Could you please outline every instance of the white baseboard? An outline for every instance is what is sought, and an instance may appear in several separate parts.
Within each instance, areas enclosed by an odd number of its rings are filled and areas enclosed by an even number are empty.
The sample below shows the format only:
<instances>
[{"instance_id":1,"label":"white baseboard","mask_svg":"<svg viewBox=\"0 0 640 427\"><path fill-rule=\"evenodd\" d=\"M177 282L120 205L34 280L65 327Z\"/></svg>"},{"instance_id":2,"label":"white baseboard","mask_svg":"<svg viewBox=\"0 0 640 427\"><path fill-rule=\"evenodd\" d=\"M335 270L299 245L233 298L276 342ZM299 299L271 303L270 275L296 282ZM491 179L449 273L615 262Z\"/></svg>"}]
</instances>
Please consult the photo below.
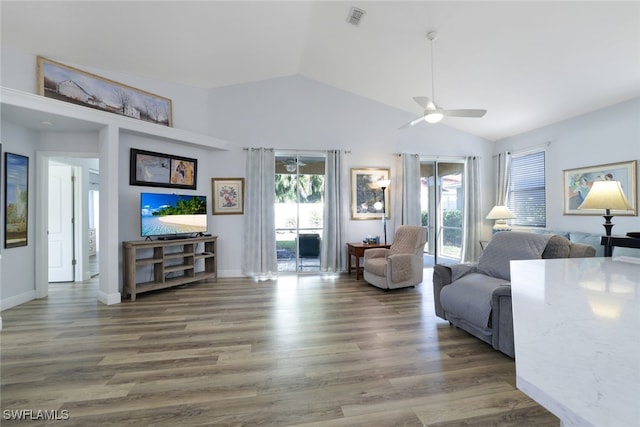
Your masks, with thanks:
<instances>
[{"instance_id":1,"label":"white baseboard","mask_svg":"<svg viewBox=\"0 0 640 427\"><path fill-rule=\"evenodd\" d=\"M101 291L98 291L98 300L104 304L106 305L110 305L117 304L121 302L121 294L119 293L107 294Z\"/></svg>"},{"instance_id":2,"label":"white baseboard","mask_svg":"<svg viewBox=\"0 0 640 427\"><path fill-rule=\"evenodd\" d=\"M218 273L218 277L223 278L236 278L245 277L241 270L219 270Z\"/></svg>"},{"instance_id":3,"label":"white baseboard","mask_svg":"<svg viewBox=\"0 0 640 427\"><path fill-rule=\"evenodd\" d=\"M30 291L10 297L0 300L0 311L2 311L30 301L36 299L36 290L30 290Z\"/></svg>"}]
</instances>

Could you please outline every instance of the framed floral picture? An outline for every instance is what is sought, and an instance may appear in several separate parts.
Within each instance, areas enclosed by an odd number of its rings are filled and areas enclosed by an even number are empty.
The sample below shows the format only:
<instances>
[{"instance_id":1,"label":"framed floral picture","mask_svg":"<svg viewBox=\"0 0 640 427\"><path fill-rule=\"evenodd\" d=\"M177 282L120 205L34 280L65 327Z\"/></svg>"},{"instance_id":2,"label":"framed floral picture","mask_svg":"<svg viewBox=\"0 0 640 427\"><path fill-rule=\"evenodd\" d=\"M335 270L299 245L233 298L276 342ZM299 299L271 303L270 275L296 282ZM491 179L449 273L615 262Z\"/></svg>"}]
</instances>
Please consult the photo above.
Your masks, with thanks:
<instances>
[{"instance_id":1,"label":"framed floral picture","mask_svg":"<svg viewBox=\"0 0 640 427\"><path fill-rule=\"evenodd\" d=\"M351 171L351 219L381 219L384 211L388 220L390 217L390 191L388 187L383 191L376 182L383 180L390 180L390 170L382 168L353 168ZM382 206L386 202L387 207Z\"/></svg>"},{"instance_id":2,"label":"framed floral picture","mask_svg":"<svg viewBox=\"0 0 640 427\"><path fill-rule=\"evenodd\" d=\"M244 178L212 178L212 210L214 215L235 214L244 214Z\"/></svg>"}]
</instances>

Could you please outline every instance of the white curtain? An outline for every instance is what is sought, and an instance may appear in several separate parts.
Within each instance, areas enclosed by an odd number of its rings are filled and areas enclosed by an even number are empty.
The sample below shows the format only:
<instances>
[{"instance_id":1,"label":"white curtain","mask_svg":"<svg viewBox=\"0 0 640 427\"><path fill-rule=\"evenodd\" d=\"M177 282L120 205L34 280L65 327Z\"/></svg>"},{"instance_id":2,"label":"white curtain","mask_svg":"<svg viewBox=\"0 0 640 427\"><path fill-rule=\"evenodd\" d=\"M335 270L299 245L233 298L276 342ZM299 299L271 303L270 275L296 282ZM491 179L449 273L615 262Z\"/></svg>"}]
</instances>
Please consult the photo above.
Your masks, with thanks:
<instances>
[{"instance_id":1,"label":"white curtain","mask_svg":"<svg viewBox=\"0 0 640 427\"><path fill-rule=\"evenodd\" d=\"M331 150L327 152L325 175L325 192L323 230L323 239L321 249L321 271L328 273L337 273L345 270L346 252L346 211L345 207L349 205L349 191L348 184L345 180L344 165L344 152L339 150Z\"/></svg>"},{"instance_id":2,"label":"white curtain","mask_svg":"<svg viewBox=\"0 0 640 427\"><path fill-rule=\"evenodd\" d=\"M251 148L247 150L245 196L245 207L244 224L245 228L243 257L242 264L243 273L255 279L265 279L277 276L276 238L275 231L275 155L273 149L257 148Z\"/></svg>"},{"instance_id":3,"label":"white curtain","mask_svg":"<svg viewBox=\"0 0 640 427\"><path fill-rule=\"evenodd\" d=\"M421 225L421 217L420 194L421 190L420 173L420 160L419 155L403 153L398 156L397 167L397 179L389 185L399 197L394 198L398 201L396 205L397 219L396 221L397 225Z\"/></svg>"},{"instance_id":4,"label":"white curtain","mask_svg":"<svg viewBox=\"0 0 640 427\"><path fill-rule=\"evenodd\" d=\"M463 230L463 236L461 262L474 262L478 260L480 253L479 239L480 241L482 219L480 201L480 196L479 161L477 157L469 157L465 158L464 178Z\"/></svg>"},{"instance_id":5,"label":"white curtain","mask_svg":"<svg viewBox=\"0 0 640 427\"><path fill-rule=\"evenodd\" d=\"M509 187L509 182L511 162L511 152L505 152L503 153L499 153L497 157L497 168L496 166L497 174L495 205L507 205L507 194Z\"/></svg>"}]
</instances>

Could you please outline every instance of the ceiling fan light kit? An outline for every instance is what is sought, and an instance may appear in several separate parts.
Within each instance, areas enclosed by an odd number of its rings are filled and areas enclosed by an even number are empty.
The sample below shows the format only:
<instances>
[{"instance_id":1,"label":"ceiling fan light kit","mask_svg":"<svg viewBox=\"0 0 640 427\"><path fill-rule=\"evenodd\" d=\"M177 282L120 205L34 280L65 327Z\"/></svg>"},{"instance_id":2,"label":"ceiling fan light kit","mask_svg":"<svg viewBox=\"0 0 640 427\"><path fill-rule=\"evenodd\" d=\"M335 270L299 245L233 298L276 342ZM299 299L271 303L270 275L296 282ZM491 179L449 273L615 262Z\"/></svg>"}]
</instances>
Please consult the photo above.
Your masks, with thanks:
<instances>
[{"instance_id":1,"label":"ceiling fan light kit","mask_svg":"<svg viewBox=\"0 0 640 427\"><path fill-rule=\"evenodd\" d=\"M424 119L427 122L433 124L440 122L443 118L444 116L442 113L438 112L429 112L425 114Z\"/></svg>"},{"instance_id":2,"label":"ceiling fan light kit","mask_svg":"<svg viewBox=\"0 0 640 427\"><path fill-rule=\"evenodd\" d=\"M415 102L424 109L422 116L400 127L401 129L415 125L423 121L432 124L438 123L445 117L456 117L477 118L482 117L486 114L486 110L482 109L462 109L446 110L439 107L435 102L435 87L433 49L433 41L437 39L438 35L437 31L431 31L427 33L427 38L430 42L431 46L430 52L431 60L431 98L427 97L414 97Z\"/></svg>"}]
</instances>

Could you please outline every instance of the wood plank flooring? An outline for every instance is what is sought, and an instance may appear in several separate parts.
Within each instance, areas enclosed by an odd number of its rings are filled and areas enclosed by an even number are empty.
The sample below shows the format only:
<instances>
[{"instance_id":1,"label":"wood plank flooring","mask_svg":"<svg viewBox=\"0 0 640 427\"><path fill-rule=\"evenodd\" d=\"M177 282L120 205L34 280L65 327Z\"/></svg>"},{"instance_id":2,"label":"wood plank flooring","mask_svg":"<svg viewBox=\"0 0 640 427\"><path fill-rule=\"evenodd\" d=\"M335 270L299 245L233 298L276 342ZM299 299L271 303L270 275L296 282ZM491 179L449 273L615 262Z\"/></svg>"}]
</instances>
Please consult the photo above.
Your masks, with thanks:
<instances>
[{"instance_id":1,"label":"wood plank flooring","mask_svg":"<svg viewBox=\"0 0 640 427\"><path fill-rule=\"evenodd\" d=\"M2 312L1 353L1 425L136 426L559 426L559 420L515 388L515 361L434 316L429 269L424 284L414 288L385 292L347 275L335 278L285 276L276 281L255 282L243 279L221 279L216 283L201 283L139 295L138 300L107 307L96 301L98 277L87 283L50 285L50 296ZM7 420L9 411L32 410L25 421ZM31 420L47 416L39 411L69 419L54 421Z\"/></svg>"}]
</instances>

